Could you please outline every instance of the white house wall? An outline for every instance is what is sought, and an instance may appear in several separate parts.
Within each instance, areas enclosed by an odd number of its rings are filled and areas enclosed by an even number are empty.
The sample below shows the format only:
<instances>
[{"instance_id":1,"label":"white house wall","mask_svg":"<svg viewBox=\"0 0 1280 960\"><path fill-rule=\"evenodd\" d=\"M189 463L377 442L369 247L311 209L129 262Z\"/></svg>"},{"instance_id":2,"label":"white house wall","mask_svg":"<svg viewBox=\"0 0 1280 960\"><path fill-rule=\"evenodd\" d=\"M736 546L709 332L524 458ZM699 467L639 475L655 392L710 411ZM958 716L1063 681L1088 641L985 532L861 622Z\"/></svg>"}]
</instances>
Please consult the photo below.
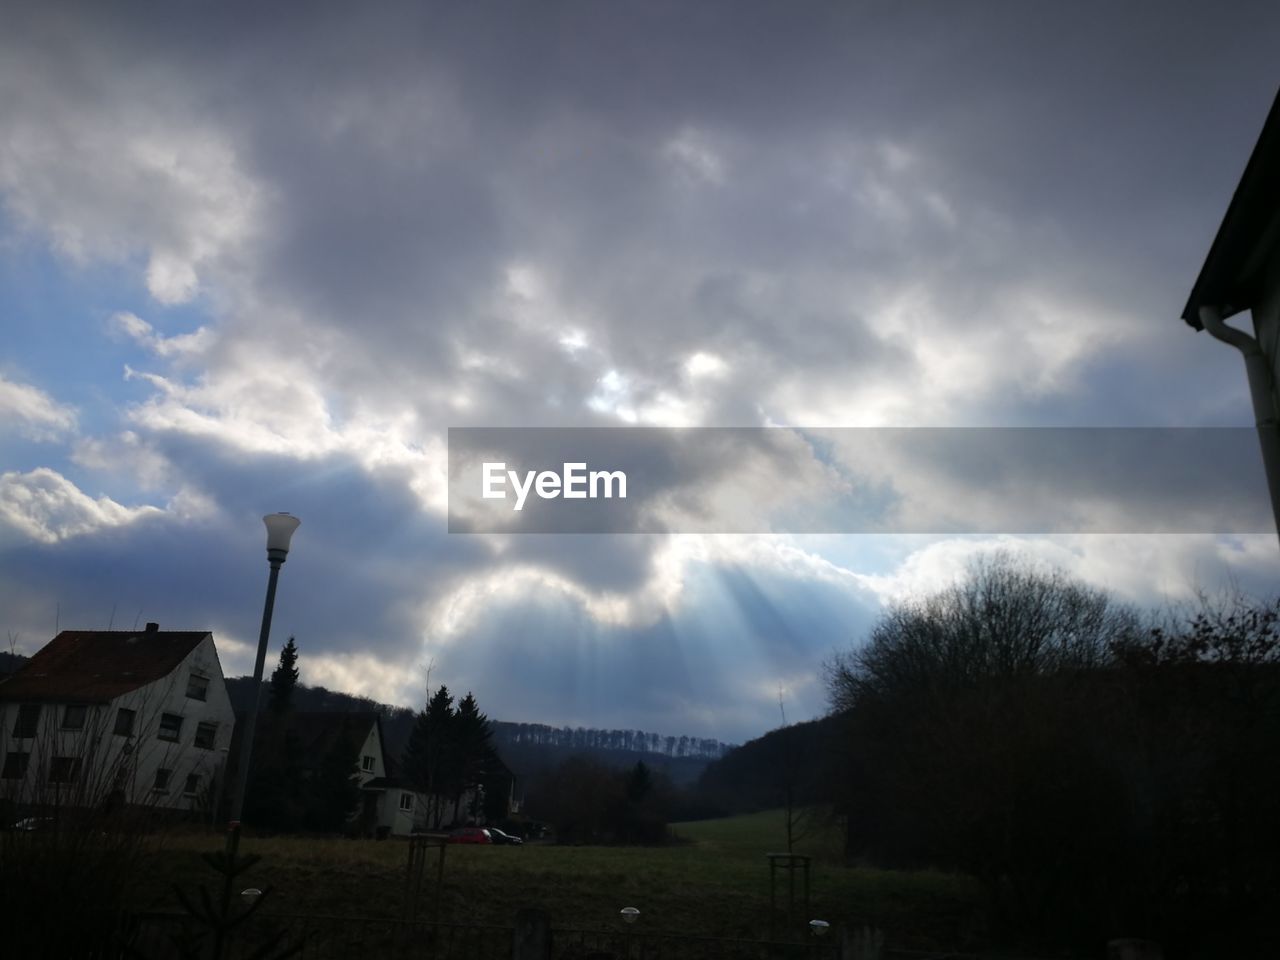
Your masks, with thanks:
<instances>
[{"instance_id":1,"label":"white house wall","mask_svg":"<svg viewBox=\"0 0 1280 960\"><path fill-rule=\"evenodd\" d=\"M426 810L425 795L397 788L389 788L379 797L378 826L386 828L392 836L407 836L417 829L425 829ZM401 796L407 793L414 797L413 808L408 811L400 809Z\"/></svg>"},{"instance_id":2,"label":"white house wall","mask_svg":"<svg viewBox=\"0 0 1280 960\"><path fill-rule=\"evenodd\" d=\"M359 778L361 786L375 778L386 776L386 767L381 739L379 732L379 726L376 722L371 724L369 732L360 750L360 758L357 762L359 766ZM372 770L365 770L363 760L364 756L372 756L374 761Z\"/></svg>"}]
</instances>

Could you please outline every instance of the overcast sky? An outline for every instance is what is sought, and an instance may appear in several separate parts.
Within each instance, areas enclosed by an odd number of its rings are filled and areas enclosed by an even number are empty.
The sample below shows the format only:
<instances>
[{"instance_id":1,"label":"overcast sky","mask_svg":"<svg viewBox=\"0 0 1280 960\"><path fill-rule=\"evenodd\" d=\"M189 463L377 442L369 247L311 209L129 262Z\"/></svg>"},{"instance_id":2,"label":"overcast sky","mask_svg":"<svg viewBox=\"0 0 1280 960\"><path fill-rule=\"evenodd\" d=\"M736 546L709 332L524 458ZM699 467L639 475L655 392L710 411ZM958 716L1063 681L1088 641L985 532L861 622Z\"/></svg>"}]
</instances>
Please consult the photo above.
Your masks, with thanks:
<instances>
[{"instance_id":1,"label":"overcast sky","mask_svg":"<svg viewBox=\"0 0 1280 960\"><path fill-rule=\"evenodd\" d=\"M821 660L858 641L886 601L949 582L970 555L1000 542L1143 604L1185 597L1198 586L1275 590L1276 537L465 536L446 533L445 429L451 426L1237 426L1252 423L1240 356L1177 319L1276 92L1276 4L1160 3L697 3L127 4L3 3L0 48L0 622L19 652L34 652L60 627L212 629L228 675L250 671L267 570L261 514L286 509L303 519L281 579L271 654L296 633L304 680L409 705L423 701L425 677L474 694L491 717L745 740L777 724L780 688L791 720L822 713Z\"/></svg>"}]
</instances>

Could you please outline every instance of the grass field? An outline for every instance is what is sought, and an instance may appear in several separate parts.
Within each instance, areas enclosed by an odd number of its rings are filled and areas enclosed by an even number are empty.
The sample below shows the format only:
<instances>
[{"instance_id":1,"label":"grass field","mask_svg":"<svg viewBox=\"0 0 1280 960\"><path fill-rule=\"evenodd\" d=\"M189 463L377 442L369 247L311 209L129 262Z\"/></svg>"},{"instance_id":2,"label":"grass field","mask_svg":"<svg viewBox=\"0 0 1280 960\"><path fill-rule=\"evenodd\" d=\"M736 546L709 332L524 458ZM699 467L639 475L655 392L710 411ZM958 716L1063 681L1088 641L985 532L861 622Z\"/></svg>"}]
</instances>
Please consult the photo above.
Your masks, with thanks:
<instances>
[{"instance_id":1,"label":"grass field","mask_svg":"<svg viewBox=\"0 0 1280 960\"><path fill-rule=\"evenodd\" d=\"M769 879L766 853L785 848L782 813L767 813L673 826L681 842L661 847L579 847L531 844L520 847L448 846L444 884L440 899L441 918L460 923L508 924L518 907L534 906L547 910L555 926L598 928L615 924L621 907L638 906L647 929L726 937L763 937L769 933ZM973 917L979 893L971 881L938 873L882 871L841 866L838 837L830 827L812 831L795 850L813 856L810 910L797 904L797 927L816 917L835 923L872 922L886 929L892 942L904 946L955 946L959 929ZM393 918L399 914L407 854L406 842L315 838L244 838L242 852L261 854L264 860L244 876L242 886L273 887L271 911ZM185 834L165 838L136 892L140 909L172 909L172 883L216 885L217 877L200 859L200 853L220 847L217 835ZM785 903L785 880L779 879L779 905Z\"/></svg>"}]
</instances>

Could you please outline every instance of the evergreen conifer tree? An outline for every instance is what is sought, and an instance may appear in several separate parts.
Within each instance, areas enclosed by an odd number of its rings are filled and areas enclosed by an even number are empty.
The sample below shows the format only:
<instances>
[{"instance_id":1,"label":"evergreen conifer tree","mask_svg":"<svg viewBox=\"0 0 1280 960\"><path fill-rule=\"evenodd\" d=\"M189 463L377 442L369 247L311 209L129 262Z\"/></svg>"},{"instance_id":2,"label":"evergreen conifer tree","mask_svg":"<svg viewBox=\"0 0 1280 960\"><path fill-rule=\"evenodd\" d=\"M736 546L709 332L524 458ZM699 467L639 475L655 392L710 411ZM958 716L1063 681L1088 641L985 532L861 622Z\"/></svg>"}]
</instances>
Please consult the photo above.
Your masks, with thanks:
<instances>
[{"instance_id":1,"label":"evergreen conifer tree","mask_svg":"<svg viewBox=\"0 0 1280 960\"><path fill-rule=\"evenodd\" d=\"M300 675L297 666L298 652L295 637L291 636L281 651L278 665L270 677L270 707L277 712L286 712L292 705L293 694Z\"/></svg>"}]
</instances>

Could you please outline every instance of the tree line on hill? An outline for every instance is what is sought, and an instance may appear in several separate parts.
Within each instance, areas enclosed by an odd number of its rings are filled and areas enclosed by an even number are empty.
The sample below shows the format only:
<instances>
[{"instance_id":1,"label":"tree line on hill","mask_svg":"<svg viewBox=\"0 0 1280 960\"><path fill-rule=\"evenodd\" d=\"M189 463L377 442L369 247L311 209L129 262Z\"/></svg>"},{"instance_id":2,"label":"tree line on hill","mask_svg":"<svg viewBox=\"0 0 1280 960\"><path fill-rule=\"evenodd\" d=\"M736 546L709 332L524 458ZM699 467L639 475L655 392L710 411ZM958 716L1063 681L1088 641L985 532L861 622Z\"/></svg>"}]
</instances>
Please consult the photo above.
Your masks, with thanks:
<instances>
[{"instance_id":1,"label":"tree line on hill","mask_svg":"<svg viewBox=\"0 0 1280 960\"><path fill-rule=\"evenodd\" d=\"M611 768L630 770L641 759L651 771L666 773L678 785L695 782L708 762L731 751L734 746L711 739L666 735L638 730L627 731L553 726L491 719L492 745L504 761L520 776L539 776L573 757L589 757ZM381 703L370 698L298 682L291 701L296 710L322 712L376 712L381 718L386 749L394 758L402 755L417 720L418 710ZM252 692L252 678L236 676L225 681L233 707L241 714L249 708Z\"/></svg>"},{"instance_id":2,"label":"tree line on hill","mask_svg":"<svg viewBox=\"0 0 1280 960\"><path fill-rule=\"evenodd\" d=\"M560 747L575 750L601 750L646 753L675 758L719 759L732 747L715 739L668 735L638 730L601 729L577 727L556 727L535 723L504 723L500 728L498 739L502 743Z\"/></svg>"}]
</instances>

